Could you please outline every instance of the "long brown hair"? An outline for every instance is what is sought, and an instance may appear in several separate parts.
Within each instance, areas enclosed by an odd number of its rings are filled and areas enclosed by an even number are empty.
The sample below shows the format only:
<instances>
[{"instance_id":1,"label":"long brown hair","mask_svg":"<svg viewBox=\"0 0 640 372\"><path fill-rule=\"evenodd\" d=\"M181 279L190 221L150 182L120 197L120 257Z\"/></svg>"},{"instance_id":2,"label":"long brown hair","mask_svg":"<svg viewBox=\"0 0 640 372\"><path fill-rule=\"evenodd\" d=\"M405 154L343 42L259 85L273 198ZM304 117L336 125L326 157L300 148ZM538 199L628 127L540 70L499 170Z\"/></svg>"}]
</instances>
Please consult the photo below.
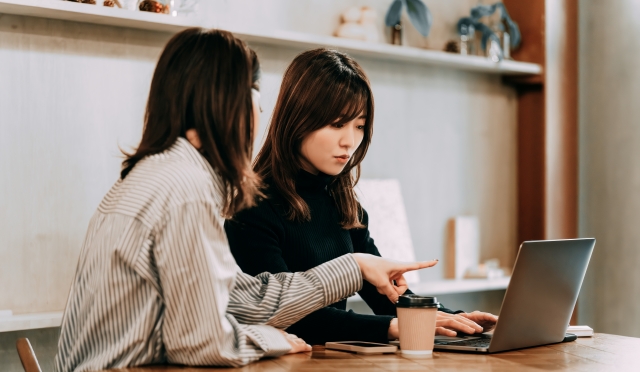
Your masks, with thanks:
<instances>
[{"instance_id":1,"label":"long brown hair","mask_svg":"<svg viewBox=\"0 0 640 372\"><path fill-rule=\"evenodd\" d=\"M284 74L283 81L265 142L254 163L254 171L264 178L272 178L272 184L283 196L288 203L288 219L294 221L309 221L311 217L308 205L295 191L295 178L302 168L300 148L303 140L309 134L330 124L346 123L358 117L362 113L366 114L365 125L365 132L363 140L341 173L334 178L328 187L341 215L341 225L346 229L363 227L360 221L360 206L354 191L354 187L360 176L360 164L365 156L372 137L374 106L373 97L368 79L359 64L347 55L337 51L321 48L302 53L295 58Z\"/></svg>"},{"instance_id":2,"label":"long brown hair","mask_svg":"<svg viewBox=\"0 0 640 372\"><path fill-rule=\"evenodd\" d=\"M133 155L126 153L120 178L124 179L139 161L147 156L165 151L175 143L178 137L185 137L187 129L195 129L202 145L199 151L219 175L221 189L225 191L224 215L229 216L246 207L252 206L259 192L260 178L251 170L251 159L253 139L253 126L251 88L256 88L260 70L256 54L243 42L227 31L192 28L178 33L169 41L161 55L153 76L146 110L142 140Z\"/></svg>"}]
</instances>

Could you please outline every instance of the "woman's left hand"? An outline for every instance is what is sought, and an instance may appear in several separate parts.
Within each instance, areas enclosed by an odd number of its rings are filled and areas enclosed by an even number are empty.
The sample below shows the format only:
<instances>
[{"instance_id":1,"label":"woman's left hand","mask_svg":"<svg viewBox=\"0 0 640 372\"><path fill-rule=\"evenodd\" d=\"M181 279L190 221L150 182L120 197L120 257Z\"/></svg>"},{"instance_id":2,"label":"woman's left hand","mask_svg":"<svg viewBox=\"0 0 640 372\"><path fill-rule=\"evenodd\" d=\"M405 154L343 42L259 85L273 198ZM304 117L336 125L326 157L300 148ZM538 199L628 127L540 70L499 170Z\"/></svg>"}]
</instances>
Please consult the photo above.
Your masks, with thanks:
<instances>
[{"instance_id":1,"label":"woman's left hand","mask_svg":"<svg viewBox=\"0 0 640 372\"><path fill-rule=\"evenodd\" d=\"M483 332L487 332L493 329L498 321L498 317L490 313L482 312L478 311L474 311L470 313L463 313L457 314L471 320L483 328Z\"/></svg>"},{"instance_id":2,"label":"woman's left hand","mask_svg":"<svg viewBox=\"0 0 640 372\"><path fill-rule=\"evenodd\" d=\"M290 334L282 330L279 330L281 334L285 337L288 343L290 344L291 348L287 354L291 354L312 351L312 347L309 345L302 339L293 334Z\"/></svg>"}]
</instances>

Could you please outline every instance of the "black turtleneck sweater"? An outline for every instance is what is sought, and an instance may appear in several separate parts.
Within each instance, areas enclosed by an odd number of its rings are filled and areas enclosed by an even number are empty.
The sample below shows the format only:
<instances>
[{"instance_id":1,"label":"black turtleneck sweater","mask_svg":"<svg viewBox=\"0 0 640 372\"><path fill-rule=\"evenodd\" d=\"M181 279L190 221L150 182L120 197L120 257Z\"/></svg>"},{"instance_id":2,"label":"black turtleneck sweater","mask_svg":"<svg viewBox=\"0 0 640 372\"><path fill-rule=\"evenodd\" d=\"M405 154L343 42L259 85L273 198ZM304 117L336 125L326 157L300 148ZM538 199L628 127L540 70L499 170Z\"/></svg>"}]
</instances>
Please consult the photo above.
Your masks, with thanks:
<instances>
[{"instance_id":1,"label":"black turtleneck sweater","mask_svg":"<svg viewBox=\"0 0 640 372\"><path fill-rule=\"evenodd\" d=\"M294 222L286 219L287 203L277 191L267 183L266 198L252 208L240 212L231 220L226 221L225 227L231 250L240 268L247 274L256 275L265 271L272 273L305 271L345 254L359 252L380 256L367 228L345 230L340 225L339 213L332 196L325 190L332 177L322 174L315 176L302 170L296 180L296 191L310 207L311 220L307 222ZM312 313L287 329L287 332L295 334L311 344L323 344L328 341L343 341L354 340L387 343L389 323L396 315L395 306L383 295L379 294L374 286L365 281L359 294L376 315L365 315L346 310L346 299ZM368 217L365 210L361 222L367 227Z\"/></svg>"}]
</instances>

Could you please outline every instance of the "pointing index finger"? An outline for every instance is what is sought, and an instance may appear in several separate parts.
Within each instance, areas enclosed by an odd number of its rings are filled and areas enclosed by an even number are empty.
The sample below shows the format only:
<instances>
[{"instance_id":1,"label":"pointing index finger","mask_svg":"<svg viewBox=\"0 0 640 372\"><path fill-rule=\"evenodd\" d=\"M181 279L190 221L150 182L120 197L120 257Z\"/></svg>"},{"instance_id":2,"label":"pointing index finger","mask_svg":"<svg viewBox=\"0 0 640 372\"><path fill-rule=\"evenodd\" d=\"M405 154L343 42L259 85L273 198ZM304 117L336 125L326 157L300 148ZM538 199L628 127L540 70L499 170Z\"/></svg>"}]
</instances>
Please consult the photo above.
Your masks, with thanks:
<instances>
[{"instance_id":1,"label":"pointing index finger","mask_svg":"<svg viewBox=\"0 0 640 372\"><path fill-rule=\"evenodd\" d=\"M434 259L436 260L427 261L415 262L409 265L408 267L408 271L417 270L432 267L436 265L439 261L438 259Z\"/></svg>"}]
</instances>

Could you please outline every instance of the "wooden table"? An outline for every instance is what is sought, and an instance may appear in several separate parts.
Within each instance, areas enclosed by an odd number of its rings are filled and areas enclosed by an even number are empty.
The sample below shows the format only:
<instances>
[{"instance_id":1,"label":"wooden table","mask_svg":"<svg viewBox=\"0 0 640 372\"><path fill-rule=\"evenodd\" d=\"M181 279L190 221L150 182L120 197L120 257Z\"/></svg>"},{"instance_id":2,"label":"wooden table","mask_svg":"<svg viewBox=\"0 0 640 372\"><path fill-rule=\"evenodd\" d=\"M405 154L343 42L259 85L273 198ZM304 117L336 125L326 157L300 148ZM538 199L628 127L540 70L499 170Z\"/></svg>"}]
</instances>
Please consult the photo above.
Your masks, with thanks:
<instances>
[{"instance_id":1,"label":"wooden table","mask_svg":"<svg viewBox=\"0 0 640 372\"><path fill-rule=\"evenodd\" d=\"M313 352L291 355L259 361L243 368L231 369L201 368L166 366L152 366L111 371L130 372L167 372L178 371L182 372L229 371L271 372L300 371L318 372L323 371L447 371L538 371L544 370L559 371L640 371L640 338L635 338L597 333L593 338L579 338L577 341L487 355L453 352L435 352L431 358L407 358L398 353L393 355L388 354L367 356L331 350L326 350L322 347L314 347Z\"/></svg>"}]
</instances>

